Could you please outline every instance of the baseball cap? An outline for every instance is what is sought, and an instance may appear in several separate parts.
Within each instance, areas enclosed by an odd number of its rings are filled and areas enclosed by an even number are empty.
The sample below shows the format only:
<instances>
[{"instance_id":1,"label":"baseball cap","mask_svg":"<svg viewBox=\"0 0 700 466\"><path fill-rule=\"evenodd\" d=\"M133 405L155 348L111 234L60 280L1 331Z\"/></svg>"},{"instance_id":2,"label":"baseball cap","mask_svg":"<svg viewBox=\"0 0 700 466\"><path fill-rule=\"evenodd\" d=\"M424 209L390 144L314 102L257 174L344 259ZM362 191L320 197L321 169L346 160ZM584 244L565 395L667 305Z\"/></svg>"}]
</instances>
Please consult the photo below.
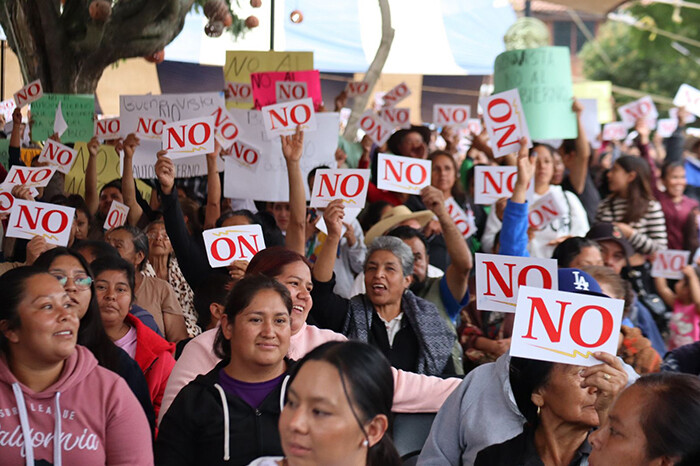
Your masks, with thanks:
<instances>
[{"instance_id":1,"label":"baseball cap","mask_svg":"<svg viewBox=\"0 0 700 466\"><path fill-rule=\"evenodd\" d=\"M592 226L586 235L586 238L599 242L608 240L613 241L620 245L628 258L634 254L634 249L632 246L619 229L611 223L607 222L599 222Z\"/></svg>"},{"instance_id":2,"label":"baseball cap","mask_svg":"<svg viewBox=\"0 0 700 466\"><path fill-rule=\"evenodd\" d=\"M603 297L608 297L602 290L597 281L589 274L580 269L572 268L562 268L558 270L558 286L559 291L569 292L581 294L585 294Z\"/></svg>"}]
</instances>

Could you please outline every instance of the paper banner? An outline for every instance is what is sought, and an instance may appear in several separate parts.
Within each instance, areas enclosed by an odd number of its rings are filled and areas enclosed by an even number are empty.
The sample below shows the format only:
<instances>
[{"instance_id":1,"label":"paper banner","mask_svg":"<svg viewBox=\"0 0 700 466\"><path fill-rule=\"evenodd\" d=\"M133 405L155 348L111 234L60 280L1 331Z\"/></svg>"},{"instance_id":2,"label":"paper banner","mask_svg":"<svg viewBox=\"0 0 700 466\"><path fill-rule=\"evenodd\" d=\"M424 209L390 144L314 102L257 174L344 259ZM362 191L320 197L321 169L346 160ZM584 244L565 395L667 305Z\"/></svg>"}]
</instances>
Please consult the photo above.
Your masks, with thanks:
<instances>
[{"instance_id":1,"label":"paper banner","mask_svg":"<svg viewBox=\"0 0 700 466\"><path fill-rule=\"evenodd\" d=\"M36 236L43 236L47 243L62 246L68 245L72 224L74 220L75 208L40 202L33 202L15 198L7 227L6 236L15 238L30 239Z\"/></svg>"},{"instance_id":2,"label":"paper banner","mask_svg":"<svg viewBox=\"0 0 700 466\"><path fill-rule=\"evenodd\" d=\"M54 125L58 105L61 104L61 111L67 125L67 128L61 137L61 143L72 143L80 141L87 142L93 137L94 131L95 100L94 95L52 94L44 94L41 98L31 104L31 110L33 123L32 130L32 138L36 141L46 141L54 132Z\"/></svg>"},{"instance_id":3,"label":"paper banner","mask_svg":"<svg viewBox=\"0 0 700 466\"><path fill-rule=\"evenodd\" d=\"M236 260L245 260L250 261L254 255L261 250L265 249L265 244L262 229L259 224L225 227L206 230L202 233L209 262L211 268L226 267Z\"/></svg>"},{"instance_id":4,"label":"paper banner","mask_svg":"<svg viewBox=\"0 0 700 466\"><path fill-rule=\"evenodd\" d=\"M377 188L395 192L414 194L419 194L422 189L430 184L431 180L431 161L388 154L380 153L378 157L377 176Z\"/></svg>"}]
</instances>

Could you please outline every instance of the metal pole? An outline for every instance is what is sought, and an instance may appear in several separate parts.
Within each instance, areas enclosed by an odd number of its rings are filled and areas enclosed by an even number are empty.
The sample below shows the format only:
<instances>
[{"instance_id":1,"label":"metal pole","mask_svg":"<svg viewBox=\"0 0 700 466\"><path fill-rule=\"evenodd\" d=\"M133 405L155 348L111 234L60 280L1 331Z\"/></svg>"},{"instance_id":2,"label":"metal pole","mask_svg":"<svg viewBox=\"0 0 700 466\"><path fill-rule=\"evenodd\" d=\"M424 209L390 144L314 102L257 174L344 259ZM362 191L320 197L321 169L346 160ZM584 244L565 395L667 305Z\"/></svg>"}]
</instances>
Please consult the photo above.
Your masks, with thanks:
<instances>
[{"instance_id":1,"label":"metal pole","mask_svg":"<svg viewBox=\"0 0 700 466\"><path fill-rule=\"evenodd\" d=\"M270 17L270 51L274 51L274 34L275 24L274 20L275 14L275 4L274 0L270 0L270 6L271 10Z\"/></svg>"},{"instance_id":2,"label":"metal pole","mask_svg":"<svg viewBox=\"0 0 700 466\"><path fill-rule=\"evenodd\" d=\"M530 17L531 15L531 0L526 0L525 5L525 11L524 13L526 17Z\"/></svg>"},{"instance_id":3,"label":"metal pole","mask_svg":"<svg viewBox=\"0 0 700 466\"><path fill-rule=\"evenodd\" d=\"M5 51L6 41L3 39L0 43L1 50L0 48L0 101L4 101L5 75Z\"/></svg>"}]
</instances>

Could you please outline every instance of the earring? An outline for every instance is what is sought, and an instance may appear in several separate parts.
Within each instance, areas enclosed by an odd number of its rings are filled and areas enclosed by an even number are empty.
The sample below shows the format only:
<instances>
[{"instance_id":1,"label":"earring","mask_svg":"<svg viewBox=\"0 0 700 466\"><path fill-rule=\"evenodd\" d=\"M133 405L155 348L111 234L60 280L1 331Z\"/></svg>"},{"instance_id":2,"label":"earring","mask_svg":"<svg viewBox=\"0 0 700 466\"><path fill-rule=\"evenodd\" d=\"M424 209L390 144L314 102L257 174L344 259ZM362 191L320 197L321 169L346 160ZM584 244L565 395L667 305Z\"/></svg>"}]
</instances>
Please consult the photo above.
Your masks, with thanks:
<instances>
[{"instance_id":1,"label":"earring","mask_svg":"<svg viewBox=\"0 0 700 466\"><path fill-rule=\"evenodd\" d=\"M368 440L364 440L362 444L364 447L368 447L369 445L369 444Z\"/></svg>"},{"instance_id":2,"label":"earring","mask_svg":"<svg viewBox=\"0 0 700 466\"><path fill-rule=\"evenodd\" d=\"M539 406L537 406L537 415L539 418L541 411L541 407Z\"/></svg>"}]
</instances>

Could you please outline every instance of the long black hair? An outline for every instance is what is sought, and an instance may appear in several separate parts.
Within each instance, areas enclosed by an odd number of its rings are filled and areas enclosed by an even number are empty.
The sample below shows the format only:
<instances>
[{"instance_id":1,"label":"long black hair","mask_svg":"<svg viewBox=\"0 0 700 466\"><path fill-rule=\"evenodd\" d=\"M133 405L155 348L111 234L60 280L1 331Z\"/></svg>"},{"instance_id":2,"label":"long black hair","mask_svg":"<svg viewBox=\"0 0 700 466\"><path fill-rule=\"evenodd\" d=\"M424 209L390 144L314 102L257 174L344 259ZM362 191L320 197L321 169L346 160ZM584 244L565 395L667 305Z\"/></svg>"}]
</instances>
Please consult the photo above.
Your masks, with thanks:
<instances>
[{"instance_id":1,"label":"long black hair","mask_svg":"<svg viewBox=\"0 0 700 466\"><path fill-rule=\"evenodd\" d=\"M47 274L46 270L33 265L31 266L25 266L12 269L3 274L0 283L0 311L0 321L7 321L6 330L12 330L20 328L21 324L21 320L18 309L19 303L23 300L26 289L26 282L33 277L37 275ZM4 334L0 331L0 353L9 354L9 343Z\"/></svg>"},{"instance_id":2,"label":"long black hair","mask_svg":"<svg viewBox=\"0 0 700 466\"><path fill-rule=\"evenodd\" d=\"M373 346L357 341L334 342L320 345L305 356L294 369L290 377L289 384L291 385L304 364L309 361L322 361L332 365L338 371L345 396L364 436L367 437L364 424L378 415L385 415L389 421L388 429L380 441L368 448L367 466L399 466L402 462L391 437L392 431L392 409L394 390L394 383L390 364L381 352Z\"/></svg>"},{"instance_id":3,"label":"long black hair","mask_svg":"<svg viewBox=\"0 0 700 466\"><path fill-rule=\"evenodd\" d=\"M630 224L636 222L645 217L648 211L650 203L655 199L653 193L651 186L651 170L647 161L641 158L633 156L622 156L616 160L615 164L621 168L627 173L636 173L635 177L629 184L627 188L627 204L625 214L621 222Z\"/></svg>"},{"instance_id":4,"label":"long black hair","mask_svg":"<svg viewBox=\"0 0 700 466\"><path fill-rule=\"evenodd\" d=\"M38 257L34 265L45 271L49 271L51 266L56 259L63 256L67 256L75 258L86 272L93 280L90 286L91 296L87 311L80 320L77 343L89 349L97 360L99 365L115 372L120 368L118 348L107 335L104 329L95 290L94 276L88 263L80 254L65 247L56 247L45 252Z\"/></svg>"}]
</instances>

